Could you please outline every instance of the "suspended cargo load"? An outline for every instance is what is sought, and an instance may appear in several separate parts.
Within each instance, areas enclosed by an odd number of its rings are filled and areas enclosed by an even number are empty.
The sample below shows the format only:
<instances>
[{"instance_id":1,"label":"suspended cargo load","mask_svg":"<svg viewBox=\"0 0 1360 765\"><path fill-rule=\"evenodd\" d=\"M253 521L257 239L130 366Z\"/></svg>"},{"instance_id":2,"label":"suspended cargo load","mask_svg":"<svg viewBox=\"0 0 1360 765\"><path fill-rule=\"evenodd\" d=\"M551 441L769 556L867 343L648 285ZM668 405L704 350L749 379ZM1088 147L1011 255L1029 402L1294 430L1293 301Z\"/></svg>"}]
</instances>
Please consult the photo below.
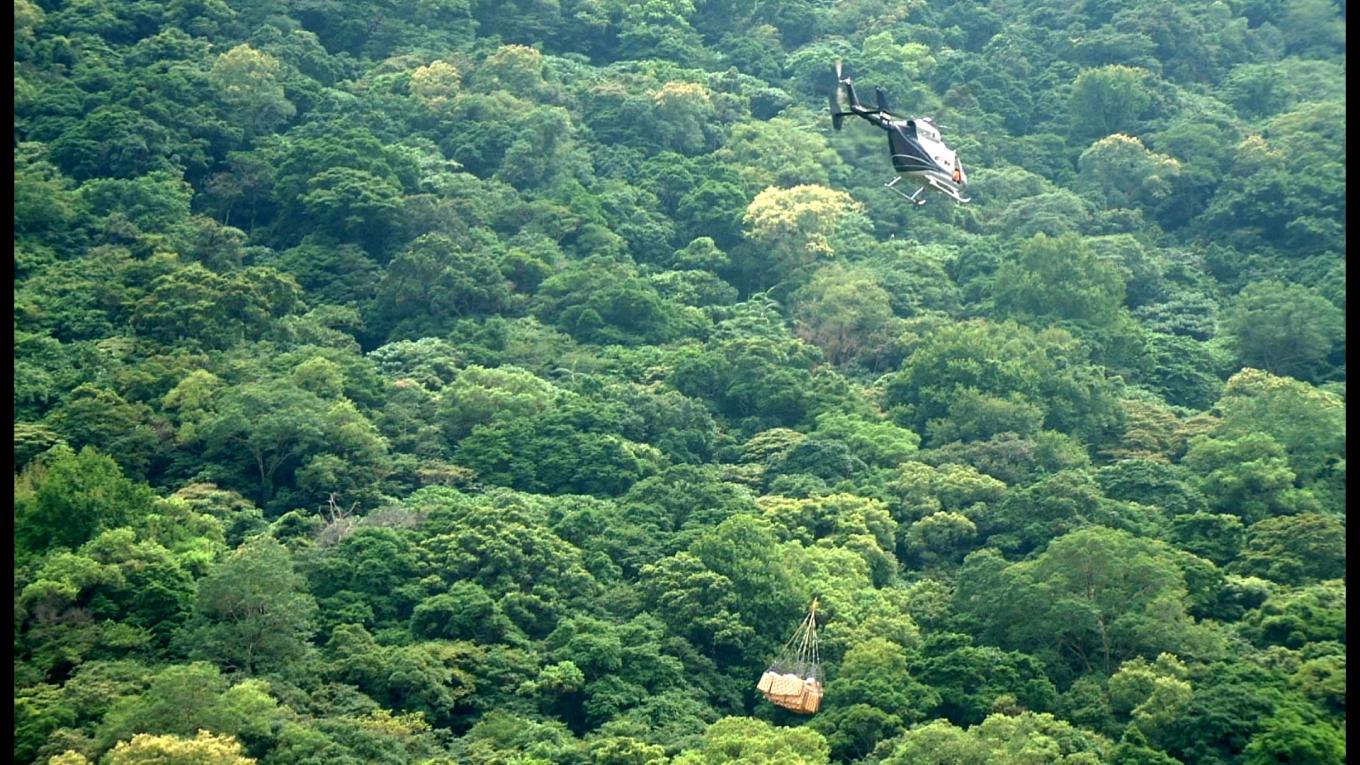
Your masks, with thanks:
<instances>
[{"instance_id":1,"label":"suspended cargo load","mask_svg":"<svg viewBox=\"0 0 1360 765\"><path fill-rule=\"evenodd\" d=\"M777 705L798 713L811 714L819 710L822 698L823 678L819 660L818 639L816 632L816 612L817 602L814 598L808 615L802 622L758 682L757 689L765 698Z\"/></svg>"}]
</instances>

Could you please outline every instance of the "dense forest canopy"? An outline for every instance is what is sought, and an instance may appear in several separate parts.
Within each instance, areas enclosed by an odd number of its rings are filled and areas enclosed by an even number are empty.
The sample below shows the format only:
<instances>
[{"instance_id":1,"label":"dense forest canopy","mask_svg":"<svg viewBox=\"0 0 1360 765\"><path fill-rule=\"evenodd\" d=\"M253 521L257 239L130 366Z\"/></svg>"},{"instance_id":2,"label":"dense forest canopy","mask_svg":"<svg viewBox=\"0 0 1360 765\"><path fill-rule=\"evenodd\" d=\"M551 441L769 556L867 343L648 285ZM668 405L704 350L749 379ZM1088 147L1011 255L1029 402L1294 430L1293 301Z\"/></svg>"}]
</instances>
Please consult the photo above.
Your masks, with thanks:
<instances>
[{"instance_id":1,"label":"dense forest canopy","mask_svg":"<svg viewBox=\"0 0 1360 765\"><path fill-rule=\"evenodd\" d=\"M550 0L170 0L14 0L15 763L715 765L719 763L1190 765L1345 762L1345 0ZM882 186L892 173L882 134L858 121L832 132L825 97L835 59L903 112L934 117L969 169L972 203L911 206ZM754 683L817 597L826 696L818 714L800 717L761 700Z\"/></svg>"}]
</instances>

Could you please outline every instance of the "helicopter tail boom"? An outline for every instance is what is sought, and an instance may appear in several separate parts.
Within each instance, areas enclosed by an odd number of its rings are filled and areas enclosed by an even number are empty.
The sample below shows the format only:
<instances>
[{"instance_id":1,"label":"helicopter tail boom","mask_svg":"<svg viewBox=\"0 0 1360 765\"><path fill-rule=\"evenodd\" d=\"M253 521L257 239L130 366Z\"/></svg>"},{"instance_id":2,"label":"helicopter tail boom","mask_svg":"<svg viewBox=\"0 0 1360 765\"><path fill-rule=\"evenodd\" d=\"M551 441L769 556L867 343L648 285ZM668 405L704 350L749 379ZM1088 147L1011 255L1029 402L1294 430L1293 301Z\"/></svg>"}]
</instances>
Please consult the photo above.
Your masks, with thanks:
<instances>
[{"instance_id":1,"label":"helicopter tail boom","mask_svg":"<svg viewBox=\"0 0 1360 765\"><path fill-rule=\"evenodd\" d=\"M886 128L886 121L891 115L888 109L886 94L881 88L875 88L876 108L868 108L859 101L851 78L844 75L841 61L837 60L833 70L836 82L829 94L830 111L834 130L841 130L844 116L853 115L860 116L880 127Z\"/></svg>"}]
</instances>

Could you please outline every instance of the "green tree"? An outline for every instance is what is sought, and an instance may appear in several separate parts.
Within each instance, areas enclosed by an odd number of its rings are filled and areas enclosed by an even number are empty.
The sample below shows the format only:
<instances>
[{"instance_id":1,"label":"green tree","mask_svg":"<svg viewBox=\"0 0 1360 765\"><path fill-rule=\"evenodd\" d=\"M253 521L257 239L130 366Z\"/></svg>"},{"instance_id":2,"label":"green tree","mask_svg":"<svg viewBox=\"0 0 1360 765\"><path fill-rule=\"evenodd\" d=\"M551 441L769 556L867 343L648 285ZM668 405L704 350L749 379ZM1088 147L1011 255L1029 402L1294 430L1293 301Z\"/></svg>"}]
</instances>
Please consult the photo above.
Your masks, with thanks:
<instances>
[{"instance_id":1,"label":"green tree","mask_svg":"<svg viewBox=\"0 0 1360 765\"><path fill-rule=\"evenodd\" d=\"M158 123L121 104L106 104L92 111L83 119L73 122L51 140L50 149L53 162L76 181L84 181L95 178L122 179L136 178L159 170L169 176L173 165L169 157L171 150L169 132ZM98 188L111 189L117 185L104 182ZM130 184L120 184L125 188Z\"/></svg>"},{"instance_id":2,"label":"green tree","mask_svg":"<svg viewBox=\"0 0 1360 765\"><path fill-rule=\"evenodd\" d=\"M156 473L162 459L164 443L157 430L161 423L145 405L132 403L112 391L86 383L78 386L68 394L66 400L50 412L48 420L55 432L61 435L67 444L81 449L95 447L110 454L124 471L134 477L143 478Z\"/></svg>"},{"instance_id":3,"label":"green tree","mask_svg":"<svg viewBox=\"0 0 1360 765\"><path fill-rule=\"evenodd\" d=\"M1149 73L1142 69L1116 64L1082 71L1073 82L1068 107L1073 133L1081 137L1101 137L1128 130L1135 125L1152 103L1152 94L1147 85Z\"/></svg>"},{"instance_id":4,"label":"green tree","mask_svg":"<svg viewBox=\"0 0 1360 765\"><path fill-rule=\"evenodd\" d=\"M145 689L139 693L119 699L108 712L96 730L96 743L102 748L137 734L159 734L173 736L189 736L191 732L204 730L239 738L247 743L267 746L275 726L280 723L283 710L271 693L270 683L259 679L247 679L233 684L213 666L202 661L168 666L156 672Z\"/></svg>"},{"instance_id":5,"label":"green tree","mask_svg":"<svg viewBox=\"0 0 1360 765\"><path fill-rule=\"evenodd\" d=\"M557 404L557 399L564 396L552 383L541 379L527 371L511 365L489 369L474 364L458 371L457 377L440 393L439 416L449 440L463 439L478 425L488 423L498 417L537 417L543 415Z\"/></svg>"},{"instance_id":6,"label":"green tree","mask_svg":"<svg viewBox=\"0 0 1360 765\"><path fill-rule=\"evenodd\" d=\"M841 761L860 758L872 751L879 741L890 737L890 732L916 721L928 718L939 701L938 693L914 677L908 666L908 654L901 646L882 638L874 638L853 647L843 657L837 675L826 686L827 707L817 719L816 729L826 736L833 757ZM882 715L875 715L870 710L878 711Z\"/></svg>"},{"instance_id":7,"label":"green tree","mask_svg":"<svg viewBox=\"0 0 1360 765\"><path fill-rule=\"evenodd\" d=\"M926 430L933 420L953 420L957 400L968 398L981 402L1010 399L1010 403L1037 406L1044 416L1043 425L1096 443L1117 426L1119 418L1107 372L1087 362L1077 341L1061 329L1037 333L1014 323L995 324L981 319L944 326L920 338L896 374L887 380L885 400L889 406L898 407L898 421L911 423L919 432ZM979 420L968 435L980 440L999 431L1015 420L1009 417Z\"/></svg>"},{"instance_id":8,"label":"green tree","mask_svg":"<svg viewBox=\"0 0 1360 765\"><path fill-rule=\"evenodd\" d=\"M1237 761L1252 738L1258 734L1275 713L1296 706L1283 697L1273 672L1263 668L1234 663L1216 662L1191 678L1194 688L1191 698L1173 722L1165 737L1165 751L1186 763L1216 759L1226 762Z\"/></svg>"},{"instance_id":9,"label":"green tree","mask_svg":"<svg viewBox=\"0 0 1360 765\"><path fill-rule=\"evenodd\" d=\"M906 549L928 566L935 564L957 562L974 547L977 537L977 526L970 518L957 512L941 511L926 516L909 527L906 536Z\"/></svg>"},{"instance_id":10,"label":"green tree","mask_svg":"<svg viewBox=\"0 0 1360 765\"><path fill-rule=\"evenodd\" d=\"M377 287L373 308L375 329L390 339L404 335L433 334L453 321L466 316L495 313L506 307L510 299L509 284L501 275L498 265L485 253L467 250L449 237L439 234L426 234L413 241L388 264Z\"/></svg>"},{"instance_id":11,"label":"green tree","mask_svg":"<svg viewBox=\"0 0 1360 765\"><path fill-rule=\"evenodd\" d=\"M1172 519L1168 540L1182 548L1222 566L1230 562L1238 556L1245 538L1245 529L1240 519L1234 515L1197 512L1178 516Z\"/></svg>"},{"instance_id":12,"label":"green tree","mask_svg":"<svg viewBox=\"0 0 1360 765\"><path fill-rule=\"evenodd\" d=\"M306 591L305 579L295 571L289 551L272 538L260 537L246 543L213 567L198 584L194 619L187 625L180 639L191 656L215 661L222 666L247 673L296 669L299 661L306 657L316 611L315 599Z\"/></svg>"},{"instance_id":13,"label":"green tree","mask_svg":"<svg viewBox=\"0 0 1360 765\"><path fill-rule=\"evenodd\" d=\"M1295 473L1290 469L1283 446L1265 433L1255 432L1238 438L1217 438L1203 434L1192 437L1182 462L1195 476L1194 484L1210 501L1210 509L1239 516L1249 524L1273 515L1287 514L1307 506L1307 497L1294 489Z\"/></svg>"},{"instance_id":14,"label":"green tree","mask_svg":"<svg viewBox=\"0 0 1360 765\"><path fill-rule=\"evenodd\" d=\"M1295 515L1264 518L1246 529L1246 541L1237 560L1232 563L1232 570L1294 585L1306 584L1343 577L1345 570L1345 529L1342 523L1333 518L1315 513L1302 513Z\"/></svg>"},{"instance_id":15,"label":"green tree","mask_svg":"<svg viewBox=\"0 0 1360 765\"><path fill-rule=\"evenodd\" d=\"M796 334L802 339L820 348L827 360L836 365L867 356L875 349L886 343L892 317L889 295L867 271L846 269L834 264L818 270L812 280L793 296L793 312L797 322Z\"/></svg>"},{"instance_id":16,"label":"green tree","mask_svg":"<svg viewBox=\"0 0 1360 765\"><path fill-rule=\"evenodd\" d=\"M788 568L769 522L738 514L713 528L691 544L689 549L641 568L640 587L646 605L672 629L698 646L730 657L726 663L760 660L774 654L782 635L792 632L807 600L806 584L796 572Z\"/></svg>"},{"instance_id":17,"label":"green tree","mask_svg":"<svg viewBox=\"0 0 1360 765\"><path fill-rule=\"evenodd\" d=\"M1027 709L1045 711L1054 708L1057 693L1042 664L1032 656L1016 651L1004 651L993 646L976 646L970 637L956 633L940 633L927 639L919 658L914 658L911 665L915 677L940 697L937 713L957 725L972 726L980 723L1008 696Z\"/></svg>"},{"instance_id":18,"label":"green tree","mask_svg":"<svg viewBox=\"0 0 1360 765\"><path fill-rule=\"evenodd\" d=\"M758 426L795 425L806 419L815 403L812 393L812 367L822 356L817 348L794 338L781 337L782 332L771 332L765 336L740 336L710 340L704 349L685 352L676 362L671 379L676 388L686 395L711 402L720 414L739 420L750 419ZM782 330L783 320L772 316L771 320Z\"/></svg>"},{"instance_id":19,"label":"green tree","mask_svg":"<svg viewBox=\"0 0 1360 765\"><path fill-rule=\"evenodd\" d=\"M1046 762L1076 765L1080 763L1102 762L1111 745L1103 736L1083 730L1050 714L1022 711L1017 714L995 713L978 725L965 731L946 721L938 720L912 729L897 741L884 761L885 765L905 765L910 762L932 765L961 762L991 763L996 762Z\"/></svg>"},{"instance_id":20,"label":"green tree","mask_svg":"<svg viewBox=\"0 0 1360 765\"><path fill-rule=\"evenodd\" d=\"M432 639L465 639L480 642L494 642L505 633L508 625L497 604L481 586L471 582L456 582L448 592L432 596L416 605L411 614L411 630L413 634Z\"/></svg>"},{"instance_id":21,"label":"green tree","mask_svg":"<svg viewBox=\"0 0 1360 765\"><path fill-rule=\"evenodd\" d=\"M455 63L445 60L437 60L415 69L410 78L410 90L412 95L428 108L434 111L441 111L447 107L458 94L461 86L461 74Z\"/></svg>"},{"instance_id":22,"label":"green tree","mask_svg":"<svg viewBox=\"0 0 1360 765\"><path fill-rule=\"evenodd\" d=\"M1079 172L1076 183L1077 188L1091 195L1107 208L1135 208L1150 212L1169 197L1179 174L1180 163L1172 157L1147 150L1137 138L1121 134L1114 134L1097 141L1082 153L1078 161Z\"/></svg>"},{"instance_id":23,"label":"green tree","mask_svg":"<svg viewBox=\"0 0 1360 765\"><path fill-rule=\"evenodd\" d=\"M1244 369L1231 377L1216 407L1223 417L1215 432L1227 436L1245 436L1254 433L1267 433L1286 449L1290 465L1302 486L1330 481L1342 466L1345 440L1344 402L1341 397L1306 383L1254 369Z\"/></svg>"},{"instance_id":24,"label":"green tree","mask_svg":"<svg viewBox=\"0 0 1360 765\"><path fill-rule=\"evenodd\" d=\"M776 727L764 721L743 717L727 717L713 723L705 731L702 742L696 747L680 753L672 763L676 765L717 765L728 763L743 765L776 761L793 765L819 765L830 762L827 741L821 734L808 728L790 728Z\"/></svg>"},{"instance_id":25,"label":"green tree","mask_svg":"<svg viewBox=\"0 0 1360 765\"><path fill-rule=\"evenodd\" d=\"M1111 328L1117 323L1124 297L1124 282L1117 269L1097 256L1081 237L1070 234L1054 238L1039 234L1028 241L1022 248L1018 259L1003 264L996 273L995 282L997 286L994 300L999 311L1023 321L1050 319L1066 320L1093 327Z\"/></svg>"},{"instance_id":26,"label":"green tree","mask_svg":"<svg viewBox=\"0 0 1360 765\"><path fill-rule=\"evenodd\" d=\"M1267 720L1262 730L1253 737L1243 752L1245 765L1262 765L1281 762L1308 762L1328 765L1344 763L1346 757L1345 735L1326 721L1309 721L1304 716L1283 710Z\"/></svg>"},{"instance_id":27,"label":"green tree","mask_svg":"<svg viewBox=\"0 0 1360 765\"><path fill-rule=\"evenodd\" d=\"M425 599L428 586L427 571L418 558L415 541L402 529L360 526L310 561L306 571L311 593L317 600L319 615L323 623L361 622L370 625L389 625L407 620L414 606ZM413 628L413 634L422 635L426 631Z\"/></svg>"},{"instance_id":28,"label":"green tree","mask_svg":"<svg viewBox=\"0 0 1360 765\"><path fill-rule=\"evenodd\" d=\"M285 88L281 80L281 62L273 56L243 43L218 56L213 63L209 76L219 95L230 111L234 122L248 128L248 135L269 132L296 115L296 107L285 95Z\"/></svg>"},{"instance_id":29,"label":"green tree","mask_svg":"<svg viewBox=\"0 0 1360 765\"><path fill-rule=\"evenodd\" d=\"M32 761L52 732L61 727L70 727L76 723L76 712L63 697L62 689L54 685L44 683L15 691L15 734L13 754L17 762Z\"/></svg>"},{"instance_id":30,"label":"green tree","mask_svg":"<svg viewBox=\"0 0 1360 765\"><path fill-rule=\"evenodd\" d=\"M473 581L497 597L502 609L510 618L533 634L550 632L553 620L546 615L540 623L520 624L526 612L512 608L505 598L506 594L541 594L550 614L557 613L573 598L586 597L596 592L597 584L582 566L581 551L551 532L541 507L529 496L503 490L487 493L479 500L430 511L433 534L419 542L418 556L450 585L462 580ZM415 509L449 491L433 492L427 488L406 500Z\"/></svg>"},{"instance_id":31,"label":"green tree","mask_svg":"<svg viewBox=\"0 0 1360 765\"><path fill-rule=\"evenodd\" d=\"M1021 650L1040 652L1050 663L1061 662L1087 673L1093 669L1112 674L1119 662L1141 654L1184 651L1200 644L1196 630L1185 610L1187 592L1184 578L1170 549L1163 543L1134 536L1124 531L1093 526L1073 531L1055 540L1033 560L1006 565L994 551L985 549L968 555L961 573L955 603L979 622L986 637Z\"/></svg>"},{"instance_id":32,"label":"green tree","mask_svg":"<svg viewBox=\"0 0 1360 765\"><path fill-rule=\"evenodd\" d=\"M1274 67L1260 63L1243 63L1228 72L1217 88L1222 98L1236 109L1240 115L1251 120L1275 115L1289 105L1299 94L1291 92L1287 79Z\"/></svg>"},{"instance_id":33,"label":"green tree","mask_svg":"<svg viewBox=\"0 0 1360 765\"><path fill-rule=\"evenodd\" d=\"M402 189L395 183L365 170L346 167L337 167L321 171L308 179L305 193L299 199L305 215L347 240L361 243L372 252L382 252L389 236L394 234L399 224L398 217L401 207Z\"/></svg>"},{"instance_id":34,"label":"green tree","mask_svg":"<svg viewBox=\"0 0 1360 765\"><path fill-rule=\"evenodd\" d=\"M682 154L695 154L707 148L708 141L705 134L713 118L714 107L708 90L700 84L674 81L666 83L651 94L653 103L658 137L664 146Z\"/></svg>"},{"instance_id":35,"label":"green tree","mask_svg":"<svg viewBox=\"0 0 1360 765\"><path fill-rule=\"evenodd\" d=\"M1184 664L1172 654L1159 654L1154 663L1140 657L1124 662L1109 680L1108 691L1112 712L1124 719L1131 719L1140 731L1151 741L1164 741L1168 732L1191 699L1193 686L1187 680L1189 673Z\"/></svg>"},{"instance_id":36,"label":"green tree","mask_svg":"<svg viewBox=\"0 0 1360 765\"><path fill-rule=\"evenodd\" d=\"M1255 609L1247 613L1243 619L1243 634L1259 645L1281 645L1292 648L1300 648L1309 643L1344 639L1345 621L1344 603L1346 586L1339 579L1305 585L1291 591L1273 592Z\"/></svg>"},{"instance_id":37,"label":"green tree","mask_svg":"<svg viewBox=\"0 0 1360 765\"><path fill-rule=\"evenodd\" d=\"M832 257L835 251L831 239L844 216L861 211L860 205L844 193L813 184L805 184L787 188L769 187L762 191L747 205L743 220L747 237L761 248L763 265L761 270L772 269L776 277L787 277L794 269L810 264L819 258ZM773 283L767 278L763 284Z\"/></svg>"},{"instance_id":38,"label":"green tree","mask_svg":"<svg viewBox=\"0 0 1360 765\"><path fill-rule=\"evenodd\" d=\"M1244 365L1258 367L1275 374L1315 381L1329 369L1327 361L1335 345L1344 338L1341 311L1306 287L1274 281L1263 281L1248 285L1232 302L1221 318L1222 331L1232 339L1238 357Z\"/></svg>"},{"instance_id":39,"label":"green tree","mask_svg":"<svg viewBox=\"0 0 1360 765\"><path fill-rule=\"evenodd\" d=\"M210 349L221 349L245 339L258 339L268 330L273 319L293 312L300 307L300 288L292 278L270 267L252 267L224 276L215 275L196 262L184 268L156 278L146 296L138 301L131 318L132 326L146 336L168 344L193 340Z\"/></svg>"},{"instance_id":40,"label":"green tree","mask_svg":"<svg viewBox=\"0 0 1360 765\"><path fill-rule=\"evenodd\" d=\"M830 183L831 172L842 169L841 157L830 147L823 134L802 130L794 118L781 116L763 122L743 122L735 125L725 145L713 155L740 167L758 187L790 188L805 184L825 186Z\"/></svg>"},{"instance_id":41,"label":"green tree","mask_svg":"<svg viewBox=\"0 0 1360 765\"><path fill-rule=\"evenodd\" d=\"M782 531L781 535L796 539L806 545L820 543L855 549L862 552L871 571L874 583L880 586L888 583L896 572L897 562L893 555L897 525L882 502L847 494L829 494L805 499L792 499L775 496L762 497L757 503L764 515Z\"/></svg>"},{"instance_id":42,"label":"green tree","mask_svg":"<svg viewBox=\"0 0 1360 765\"><path fill-rule=\"evenodd\" d=\"M1048 541L1081 527L1095 524L1123 529L1144 537L1158 536L1164 521L1157 509L1132 502L1113 501L1102 495L1099 484L1089 472L1080 470L1064 470L1042 477L1031 485L1010 490L1005 497L979 519L990 544L1003 550L1026 553L1044 546Z\"/></svg>"},{"instance_id":43,"label":"green tree","mask_svg":"<svg viewBox=\"0 0 1360 765\"><path fill-rule=\"evenodd\" d=\"M59 446L48 458L30 466L16 481L15 502L16 542L24 549L39 553L57 546L75 549L102 531L129 525L152 511L154 495L148 486L129 480L113 459L88 446L77 452Z\"/></svg>"},{"instance_id":44,"label":"green tree","mask_svg":"<svg viewBox=\"0 0 1360 765\"><path fill-rule=\"evenodd\" d=\"M686 311L665 300L631 268L608 263L600 257L572 266L545 280L539 287L536 297L536 313L540 319L555 325L582 342L627 344L631 345L664 343L686 333Z\"/></svg>"}]
</instances>

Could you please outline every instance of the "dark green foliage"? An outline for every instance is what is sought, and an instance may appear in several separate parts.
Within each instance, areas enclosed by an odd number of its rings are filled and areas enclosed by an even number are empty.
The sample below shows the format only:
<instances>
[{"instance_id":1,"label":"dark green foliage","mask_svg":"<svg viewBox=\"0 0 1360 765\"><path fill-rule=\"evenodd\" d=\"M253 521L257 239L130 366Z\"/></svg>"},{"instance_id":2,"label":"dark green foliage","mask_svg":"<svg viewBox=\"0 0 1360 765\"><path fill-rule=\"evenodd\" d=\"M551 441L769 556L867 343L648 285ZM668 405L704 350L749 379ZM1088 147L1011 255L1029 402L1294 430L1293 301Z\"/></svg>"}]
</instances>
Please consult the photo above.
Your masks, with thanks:
<instances>
[{"instance_id":1,"label":"dark green foliage","mask_svg":"<svg viewBox=\"0 0 1360 765\"><path fill-rule=\"evenodd\" d=\"M1345 639L1344 584L1337 580L1304 586L1292 592L1282 592L1269 597L1259 607L1244 617L1246 635L1260 644L1282 645L1298 649L1310 643Z\"/></svg>"},{"instance_id":2,"label":"dark green foliage","mask_svg":"<svg viewBox=\"0 0 1360 765\"><path fill-rule=\"evenodd\" d=\"M1302 513L1297 515L1267 518L1247 528L1246 541L1235 567L1244 573L1296 585L1341 577L1345 570L1345 529L1343 524L1332 518L1314 513Z\"/></svg>"},{"instance_id":3,"label":"dark green foliage","mask_svg":"<svg viewBox=\"0 0 1360 765\"><path fill-rule=\"evenodd\" d=\"M942 633L928 642L921 658L913 663L913 670L919 681L938 692L940 697L939 714L960 726L977 724L990 714L998 698L1007 693L1028 709L1043 711L1051 709L1055 703L1056 693L1041 664L1031 656L1017 651L1003 651L991 646L975 646L966 635Z\"/></svg>"},{"instance_id":4,"label":"dark green foliage","mask_svg":"<svg viewBox=\"0 0 1360 765\"><path fill-rule=\"evenodd\" d=\"M676 362L673 377L675 387L687 395L709 401L720 414L737 421L772 426L799 424L806 418L812 405L811 366L821 357L816 348L795 338L759 337L736 337L710 340L705 349L686 352Z\"/></svg>"},{"instance_id":5,"label":"dark green foliage","mask_svg":"<svg viewBox=\"0 0 1360 765\"><path fill-rule=\"evenodd\" d=\"M50 458L26 470L15 497L16 541L21 550L41 552L57 546L74 549L104 530L131 525L150 512L155 497L148 487L127 479L114 460L91 447L85 447L77 454L65 448L55 451Z\"/></svg>"},{"instance_id":6,"label":"dark green foliage","mask_svg":"<svg viewBox=\"0 0 1360 765\"><path fill-rule=\"evenodd\" d=\"M886 402L902 409L900 418L920 429L930 429L933 420L955 427L945 432L960 440L982 440L1007 432L1014 433L1016 423L1028 423L1030 437L1037 429L1034 414L1041 416L1043 425L1093 441L1104 438L1120 419L1112 399L1114 387L1098 367L1086 363L1079 343L1061 329L1036 333L1014 323L996 324L978 320L939 329L927 336L904 361L901 370L888 381Z\"/></svg>"},{"instance_id":7,"label":"dark green foliage","mask_svg":"<svg viewBox=\"0 0 1360 765\"><path fill-rule=\"evenodd\" d=\"M1343 763L1346 758L1345 736L1330 724L1323 721L1309 721L1297 713L1284 712L1271 717L1265 724L1262 730L1253 737L1244 750L1246 765L1285 762L1313 762L1322 765Z\"/></svg>"},{"instance_id":8,"label":"dark green foliage","mask_svg":"<svg viewBox=\"0 0 1360 765\"><path fill-rule=\"evenodd\" d=\"M454 454L455 461L470 468L485 482L531 491L615 495L622 493L638 480L654 473L660 468L663 458L654 447L632 441L616 432L593 411L583 405L556 409L537 418L505 419L476 427L459 445Z\"/></svg>"},{"instance_id":9,"label":"dark green foliage","mask_svg":"<svg viewBox=\"0 0 1360 765\"><path fill-rule=\"evenodd\" d=\"M1245 537L1243 524L1237 516L1202 512L1197 512L1172 518L1169 539L1182 548L1223 566L1237 557Z\"/></svg>"},{"instance_id":10,"label":"dark green foliage","mask_svg":"<svg viewBox=\"0 0 1360 765\"><path fill-rule=\"evenodd\" d=\"M1082 672L1098 670L1110 673L1118 662L1141 653L1185 650L1196 635L1186 615L1186 582L1171 547L1118 530L1091 525L1056 539L1034 559L1007 565L994 550L986 549L968 555L961 573L955 602L980 628L984 639L1022 650L1039 652L1059 674L1063 665Z\"/></svg>"},{"instance_id":11,"label":"dark green foliage","mask_svg":"<svg viewBox=\"0 0 1360 765\"><path fill-rule=\"evenodd\" d=\"M271 538L258 538L241 547L216 565L198 584L195 616L179 637L188 655L213 660L223 667L249 674L263 670L285 671L292 666L299 666L309 650L308 640L314 632L315 600L305 591L305 580L295 572L287 549Z\"/></svg>"},{"instance_id":12,"label":"dark green foliage","mask_svg":"<svg viewBox=\"0 0 1360 765\"><path fill-rule=\"evenodd\" d=\"M471 582L458 582L446 593L430 597L418 603L412 611L411 628L413 634L430 639L466 639L484 643L495 642L505 630L507 625L496 604L483 588Z\"/></svg>"},{"instance_id":13,"label":"dark green foliage","mask_svg":"<svg viewBox=\"0 0 1360 765\"><path fill-rule=\"evenodd\" d=\"M14 762L124 764L159 746L174 761L232 749L260 765L845 763L1026 763L1212 765L1345 760L1345 5L1331 0L909 2L794 0L429 0L425 1L14 0ZM825 88L840 59L870 104L878 84L901 115L932 115L969 168L971 204L908 205L887 190L883 136L855 119L830 131ZM752 686L817 596L826 697L811 719L769 706Z\"/></svg>"},{"instance_id":14,"label":"dark green foliage","mask_svg":"<svg viewBox=\"0 0 1360 765\"><path fill-rule=\"evenodd\" d=\"M1214 373L1219 361L1206 345L1192 338L1174 334L1148 333L1147 338L1152 372L1148 381L1149 386L1161 394L1168 404L1200 410L1208 408L1222 393L1224 382Z\"/></svg>"},{"instance_id":15,"label":"dark green foliage","mask_svg":"<svg viewBox=\"0 0 1360 765\"><path fill-rule=\"evenodd\" d=\"M1103 467L1096 471L1095 477L1102 493L1113 499L1139 503L1155 507L1166 516L1178 516L1202 512L1206 507L1206 498L1188 483L1189 475L1181 468L1162 462L1144 459L1125 459Z\"/></svg>"},{"instance_id":16,"label":"dark green foliage","mask_svg":"<svg viewBox=\"0 0 1360 765\"><path fill-rule=\"evenodd\" d=\"M1262 282L1248 286L1233 302L1223 319L1223 329L1234 341L1238 358L1247 366L1262 368L1273 373L1313 381L1318 380L1318 370L1330 354L1334 344L1343 339L1342 312L1306 288L1274 282Z\"/></svg>"},{"instance_id":17,"label":"dark green foliage","mask_svg":"<svg viewBox=\"0 0 1360 765\"><path fill-rule=\"evenodd\" d=\"M1289 467L1283 447L1267 434L1258 432L1236 439L1227 439L1198 436L1192 438L1182 463L1196 474L1195 486L1209 499L1211 509L1239 516L1249 524L1274 515L1291 513L1307 507L1308 496L1293 488L1295 473Z\"/></svg>"},{"instance_id":18,"label":"dark green foliage","mask_svg":"<svg viewBox=\"0 0 1360 765\"><path fill-rule=\"evenodd\" d=\"M1132 531L1140 536L1157 536L1164 519L1158 508L1127 502L1114 501L1103 496L1098 483L1085 471L1061 471L1035 481L1031 486L1009 492L1005 498L982 517L981 532L990 536L990 544L1003 550L1023 554L1040 547L1049 541L1078 528L1093 524Z\"/></svg>"},{"instance_id":19,"label":"dark green foliage","mask_svg":"<svg viewBox=\"0 0 1360 765\"><path fill-rule=\"evenodd\" d=\"M369 625L390 626L393 622L405 620L411 615L413 606L423 597L424 569L416 555L410 534L397 529L368 527L357 529L314 558L307 572L311 594L317 598L323 620L327 622L360 621ZM360 612L365 618L356 618Z\"/></svg>"},{"instance_id":20,"label":"dark green foliage","mask_svg":"<svg viewBox=\"0 0 1360 765\"><path fill-rule=\"evenodd\" d=\"M683 314L672 304L667 304L652 287L624 269L612 267L600 260L590 260L547 279L538 287L538 318L555 325L581 342L634 344L667 342L685 333Z\"/></svg>"}]
</instances>

